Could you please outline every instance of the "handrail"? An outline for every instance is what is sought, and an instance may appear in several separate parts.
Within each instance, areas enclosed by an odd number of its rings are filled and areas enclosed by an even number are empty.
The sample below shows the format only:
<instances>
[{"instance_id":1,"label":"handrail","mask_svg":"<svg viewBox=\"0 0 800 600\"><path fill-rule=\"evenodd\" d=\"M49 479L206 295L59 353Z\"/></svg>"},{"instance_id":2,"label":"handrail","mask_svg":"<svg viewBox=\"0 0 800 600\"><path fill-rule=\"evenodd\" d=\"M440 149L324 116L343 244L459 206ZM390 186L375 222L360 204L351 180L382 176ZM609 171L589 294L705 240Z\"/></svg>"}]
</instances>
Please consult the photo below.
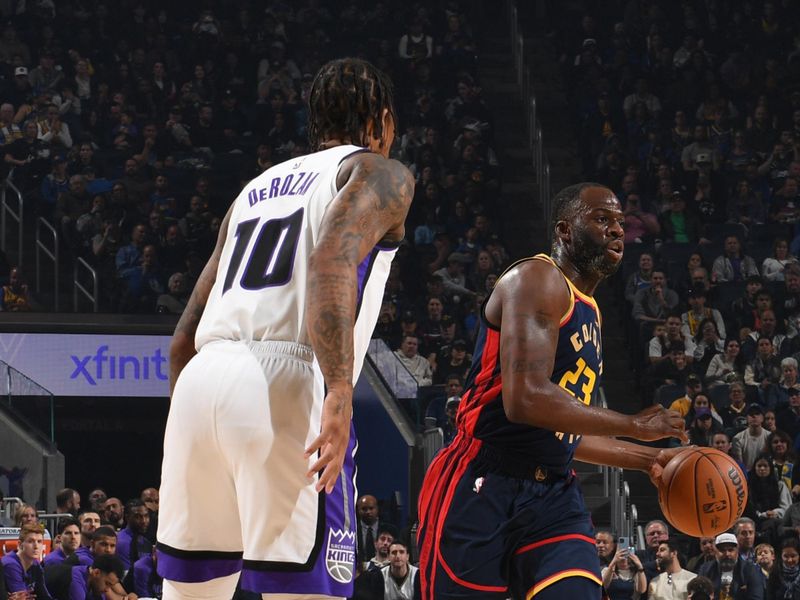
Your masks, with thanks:
<instances>
[{"instance_id":1,"label":"handrail","mask_svg":"<svg viewBox=\"0 0 800 600\"><path fill-rule=\"evenodd\" d=\"M55 312L59 312L59 238L57 230L44 218L40 217L36 223L36 249L35 253L36 267L36 292L40 294L41 288L40 282L41 266L40 253L44 253L53 262L54 278L54 308ZM52 251L42 242L42 226L51 233L53 248Z\"/></svg>"},{"instance_id":2,"label":"handrail","mask_svg":"<svg viewBox=\"0 0 800 600\"><path fill-rule=\"evenodd\" d=\"M518 9L514 0L507 0L506 5L509 21L510 40L513 58L513 63L517 82L526 112L525 121L527 127L528 141L531 151L532 166L535 171L538 199L542 206L542 218L545 223L549 223L551 211L550 165L543 148L543 137L541 131L541 125L538 118L536 98L533 86L530 67L527 66L525 58L525 42L524 37L520 30ZM548 245L551 241L552 232L548 226Z\"/></svg>"},{"instance_id":3,"label":"handrail","mask_svg":"<svg viewBox=\"0 0 800 600\"><path fill-rule=\"evenodd\" d=\"M99 312L99 288L97 271L87 262L82 257L78 257L75 262L73 273L73 308L74 312L78 312L78 308L79 292L88 300L93 304L93 312ZM90 274L93 284L91 294L88 289L81 284L78 277L79 273L79 267L81 267Z\"/></svg>"},{"instance_id":4,"label":"handrail","mask_svg":"<svg viewBox=\"0 0 800 600\"><path fill-rule=\"evenodd\" d=\"M17 252L16 265L21 268L23 264L24 211L23 197L20 191L12 182L9 176L3 184L2 191L0 194L0 246L4 252L7 250L6 237L6 219L8 214L17 223L18 233L18 248ZM12 209L7 200L7 192L10 188L13 191L17 201L16 210Z\"/></svg>"}]
</instances>

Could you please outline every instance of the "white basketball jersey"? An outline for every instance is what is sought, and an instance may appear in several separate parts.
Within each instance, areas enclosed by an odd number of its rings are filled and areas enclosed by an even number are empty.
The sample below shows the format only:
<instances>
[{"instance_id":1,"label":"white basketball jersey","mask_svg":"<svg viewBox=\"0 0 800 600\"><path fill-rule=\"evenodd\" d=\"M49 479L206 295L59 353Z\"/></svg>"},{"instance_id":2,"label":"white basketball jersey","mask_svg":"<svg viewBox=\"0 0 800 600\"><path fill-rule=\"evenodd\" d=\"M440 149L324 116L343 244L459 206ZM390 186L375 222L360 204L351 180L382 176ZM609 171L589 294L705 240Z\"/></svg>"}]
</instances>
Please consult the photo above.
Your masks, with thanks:
<instances>
[{"instance_id":1,"label":"white basketball jersey","mask_svg":"<svg viewBox=\"0 0 800 600\"><path fill-rule=\"evenodd\" d=\"M234 202L215 282L196 333L195 343L198 350L208 342L221 339L251 341L281 340L310 345L306 324L308 261L319 235L322 221L328 206L338 192L336 182L341 164L345 158L364 149L356 146L344 145L293 159L272 167L247 184ZM366 350L380 310L385 284L396 247L376 247L358 267L358 300L354 336L355 350L354 383L358 376Z\"/></svg>"}]
</instances>

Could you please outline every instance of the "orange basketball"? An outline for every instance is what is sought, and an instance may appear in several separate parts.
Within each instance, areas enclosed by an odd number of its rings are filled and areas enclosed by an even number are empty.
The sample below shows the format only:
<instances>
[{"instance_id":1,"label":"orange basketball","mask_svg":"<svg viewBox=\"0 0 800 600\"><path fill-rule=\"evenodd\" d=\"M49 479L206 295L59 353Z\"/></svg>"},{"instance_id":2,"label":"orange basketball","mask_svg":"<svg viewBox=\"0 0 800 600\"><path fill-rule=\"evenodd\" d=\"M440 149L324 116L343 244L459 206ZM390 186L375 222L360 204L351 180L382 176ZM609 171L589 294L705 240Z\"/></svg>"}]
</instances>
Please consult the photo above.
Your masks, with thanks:
<instances>
[{"instance_id":1,"label":"orange basketball","mask_svg":"<svg viewBox=\"0 0 800 600\"><path fill-rule=\"evenodd\" d=\"M665 518L676 528L684 533L695 537L716 535L729 529L742 514L746 506L748 494L746 477L734 459L722 452L712 448L702 447L681 452L671 459L664 469L659 488L659 502Z\"/></svg>"}]
</instances>

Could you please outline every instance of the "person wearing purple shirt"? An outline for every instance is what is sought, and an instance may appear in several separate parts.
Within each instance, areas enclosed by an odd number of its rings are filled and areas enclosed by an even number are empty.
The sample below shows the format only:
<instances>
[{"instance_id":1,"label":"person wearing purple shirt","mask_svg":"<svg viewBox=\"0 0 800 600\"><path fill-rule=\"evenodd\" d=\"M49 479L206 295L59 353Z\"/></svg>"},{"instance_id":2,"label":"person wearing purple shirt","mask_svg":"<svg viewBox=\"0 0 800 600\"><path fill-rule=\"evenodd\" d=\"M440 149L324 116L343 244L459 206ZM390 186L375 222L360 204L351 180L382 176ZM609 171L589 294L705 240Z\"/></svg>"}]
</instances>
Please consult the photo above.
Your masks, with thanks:
<instances>
[{"instance_id":1,"label":"person wearing purple shirt","mask_svg":"<svg viewBox=\"0 0 800 600\"><path fill-rule=\"evenodd\" d=\"M89 547L81 545L77 548L74 554L68 557L65 562L72 565L76 565L91 566L97 556L105 554L115 554L117 545L117 535L111 526L103 526L98 528L92 533Z\"/></svg>"},{"instance_id":2,"label":"person wearing purple shirt","mask_svg":"<svg viewBox=\"0 0 800 600\"><path fill-rule=\"evenodd\" d=\"M126 502L126 518L128 525L118 533L116 554L121 560L127 572L140 557L150 554L152 550L152 543L146 537L150 518L148 509L140 499L134 499Z\"/></svg>"},{"instance_id":3,"label":"person wearing purple shirt","mask_svg":"<svg viewBox=\"0 0 800 600\"><path fill-rule=\"evenodd\" d=\"M29 600L52 600L44 582L44 574L39 559L43 549L44 527L39 524L27 524L20 529L18 549L3 556L1 560L6 589L8 593L27 592Z\"/></svg>"},{"instance_id":4,"label":"person wearing purple shirt","mask_svg":"<svg viewBox=\"0 0 800 600\"><path fill-rule=\"evenodd\" d=\"M81 565L73 568L71 581L69 589L69 600L106 600L106 592L120 583L124 572L122 564L118 557L111 554L98 555L91 566Z\"/></svg>"},{"instance_id":5,"label":"person wearing purple shirt","mask_svg":"<svg viewBox=\"0 0 800 600\"><path fill-rule=\"evenodd\" d=\"M76 519L70 518L64 518L59 521L57 532L60 539L60 547L45 556L43 563L45 567L62 563L67 558L75 553L79 546L81 538L79 523Z\"/></svg>"},{"instance_id":6,"label":"person wearing purple shirt","mask_svg":"<svg viewBox=\"0 0 800 600\"><path fill-rule=\"evenodd\" d=\"M160 598L162 594L163 577L159 576L156 570L157 560L157 554L154 549L150 554L141 558L134 564L133 568L134 592L141 598Z\"/></svg>"}]
</instances>

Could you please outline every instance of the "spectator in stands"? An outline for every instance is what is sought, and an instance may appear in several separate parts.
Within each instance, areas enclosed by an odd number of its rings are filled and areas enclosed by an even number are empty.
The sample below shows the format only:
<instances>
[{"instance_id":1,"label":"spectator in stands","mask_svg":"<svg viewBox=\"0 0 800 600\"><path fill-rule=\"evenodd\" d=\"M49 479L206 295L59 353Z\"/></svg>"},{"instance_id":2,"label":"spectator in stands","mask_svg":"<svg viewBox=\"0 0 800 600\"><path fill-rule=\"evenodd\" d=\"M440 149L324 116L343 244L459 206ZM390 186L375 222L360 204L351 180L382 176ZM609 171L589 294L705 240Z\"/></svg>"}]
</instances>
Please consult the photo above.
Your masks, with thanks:
<instances>
[{"instance_id":1,"label":"spectator in stands","mask_svg":"<svg viewBox=\"0 0 800 600\"><path fill-rule=\"evenodd\" d=\"M754 275L759 275L758 269L752 257L741 254L741 243L738 237L734 235L730 235L725 238L724 247L724 253L715 259L712 268L712 280L718 283L730 281L743 282L748 277Z\"/></svg>"},{"instance_id":2,"label":"spectator in stands","mask_svg":"<svg viewBox=\"0 0 800 600\"><path fill-rule=\"evenodd\" d=\"M653 255L647 252L643 252L639 257L638 264L638 270L630 275L626 282L624 294L625 299L632 304L638 291L649 287L651 283L651 278L654 266Z\"/></svg>"},{"instance_id":3,"label":"spectator in stands","mask_svg":"<svg viewBox=\"0 0 800 600\"><path fill-rule=\"evenodd\" d=\"M23 137L4 147L4 162L7 167L14 170L13 181L23 194L26 195L37 188L50 167L50 148L46 143L38 138L38 129L35 121L29 120L23 127Z\"/></svg>"},{"instance_id":4,"label":"spectator in stands","mask_svg":"<svg viewBox=\"0 0 800 600\"><path fill-rule=\"evenodd\" d=\"M689 444L706 447L711 447L713 443L713 436L722 431L722 425L713 418L710 408L701 407L696 409L688 428L689 438Z\"/></svg>"},{"instance_id":5,"label":"spectator in stands","mask_svg":"<svg viewBox=\"0 0 800 600\"><path fill-rule=\"evenodd\" d=\"M789 253L789 244L787 240L779 237L774 240L773 245L773 255L764 259L762 266L762 274L765 280L770 281L784 281L784 270L787 265L797 263L797 258Z\"/></svg>"},{"instance_id":6,"label":"spectator in stands","mask_svg":"<svg viewBox=\"0 0 800 600\"><path fill-rule=\"evenodd\" d=\"M22 527L29 524L34 525L38 523L38 515L35 507L29 504L23 503L16 509L14 516L14 523L16 527Z\"/></svg>"},{"instance_id":7,"label":"spectator in stands","mask_svg":"<svg viewBox=\"0 0 800 600\"><path fill-rule=\"evenodd\" d=\"M689 571L698 572L702 565L716 560L717 552L714 542L714 536L701 536L699 539L699 543L700 553L687 561L686 567Z\"/></svg>"},{"instance_id":8,"label":"spectator in stands","mask_svg":"<svg viewBox=\"0 0 800 600\"><path fill-rule=\"evenodd\" d=\"M644 209L641 204L641 199L639 195L635 193L631 193L626 197L624 210L625 220L625 243L647 243L655 239L661 231L661 227L656 214Z\"/></svg>"},{"instance_id":9,"label":"spectator in stands","mask_svg":"<svg viewBox=\"0 0 800 600\"><path fill-rule=\"evenodd\" d=\"M432 370L429 361L423 357L418 352L419 341L415 336L407 335L403 337L400 348L394 352L398 359L406 368L420 386L432 385Z\"/></svg>"},{"instance_id":10,"label":"spectator in stands","mask_svg":"<svg viewBox=\"0 0 800 600\"><path fill-rule=\"evenodd\" d=\"M156 312L164 314L181 314L186 306L188 300L188 296L184 287L184 273L176 272L169 277L167 287L169 293L159 295L156 301Z\"/></svg>"},{"instance_id":11,"label":"spectator in stands","mask_svg":"<svg viewBox=\"0 0 800 600\"><path fill-rule=\"evenodd\" d=\"M17 267L12 267L9 273L8 283L2 286L0 301L0 310L11 312L27 312L32 310L29 289L22 276L20 269Z\"/></svg>"},{"instance_id":12,"label":"spectator in stands","mask_svg":"<svg viewBox=\"0 0 800 600\"><path fill-rule=\"evenodd\" d=\"M595 543L599 560L602 567L608 566L617 551L616 537L614 535L610 530L604 529L596 529L595 534Z\"/></svg>"},{"instance_id":13,"label":"spectator in stands","mask_svg":"<svg viewBox=\"0 0 800 600\"><path fill-rule=\"evenodd\" d=\"M730 384L728 391L729 397L727 405L720 407L718 411L723 420L723 425L731 438L738 433L746 429L748 425L745 386L740 382L734 382Z\"/></svg>"},{"instance_id":14,"label":"spectator in stands","mask_svg":"<svg viewBox=\"0 0 800 600\"><path fill-rule=\"evenodd\" d=\"M687 212L685 199L682 192L675 191L670 198L669 209L665 212L661 213L659 219L661 227L661 236L664 241L678 243L699 243L701 236L701 222L693 213Z\"/></svg>"},{"instance_id":15,"label":"spectator in stands","mask_svg":"<svg viewBox=\"0 0 800 600\"><path fill-rule=\"evenodd\" d=\"M46 569L53 565L61 564L66 559L74 554L79 546L81 541L80 525L76 518L64 518L59 520L56 532L60 543L59 547L46 555L43 564Z\"/></svg>"},{"instance_id":16,"label":"spectator in stands","mask_svg":"<svg viewBox=\"0 0 800 600\"><path fill-rule=\"evenodd\" d=\"M609 564L603 566L601 573L603 588L609 600L629 600L636 598L647 591L647 582L644 569L639 558L627 548L618 548L614 554Z\"/></svg>"},{"instance_id":17,"label":"spectator in stands","mask_svg":"<svg viewBox=\"0 0 800 600\"><path fill-rule=\"evenodd\" d=\"M759 568L752 562L739 558L739 546L736 535L729 533L723 533L716 536L715 543L718 553L717 561L705 563L701 568L699 574L711 580L714 586L715 598L723 598L722 594L726 594L732 598L741 598L747 600L759 600L763 598L764 583Z\"/></svg>"},{"instance_id":18,"label":"spectator in stands","mask_svg":"<svg viewBox=\"0 0 800 600\"><path fill-rule=\"evenodd\" d=\"M747 428L733 436L731 455L737 460L741 461L746 467L748 471L752 469L756 458L764 452L769 432L762 427L764 417L762 407L756 403L751 403L746 410Z\"/></svg>"},{"instance_id":19,"label":"spectator in stands","mask_svg":"<svg viewBox=\"0 0 800 600\"><path fill-rule=\"evenodd\" d=\"M676 399L670 404L669 409L678 412L681 416L686 417L695 406L695 400L698 395L702 395L706 402L703 406L708 407L708 398L702 392L702 382L698 375L691 373L686 377L685 386L686 392L684 396Z\"/></svg>"},{"instance_id":20,"label":"spectator in stands","mask_svg":"<svg viewBox=\"0 0 800 600\"><path fill-rule=\"evenodd\" d=\"M637 555L645 566L649 563L655 563L658 549L661 543L669 538L669 529L666 523L662 520L656 519L648 522L645 526L644 532L645 534L645 547L644 551L637 551Z\"/></svg>"},{"instance_id":21,"label":"spectator in stands","mask_svg":"<svg viewBox=\"0 0 800 600\"><path fill-rule=\"evenodd\" d=\"M634 297L632 316L639 323L641 331L645 334L651 331L654 324L665 322L669 312L677 306L679 301L677 294L667 287L666 275L663 270L655 269L651 275L651 287L639 290Z\"/></svg>"},{"instance_id":22,"label":"spectator in stands","mask_svg":"<svg viewBox=\"0 0 800 600\"><path fill-rule=\"evenodd\" d=\"M777 429L771 432L765 447L765 454L770 460L776 477L783 481L790 492L793 488L794 472L794 466L797 461L792 445L792 438L785 432Z\"/></svg>"},{"instance_id":23,"label":"spectator in stands","mask_svg":"<svg viewBox=\"0 0 800 600\"><path fill-rule=\"evenodd\" d=\"M748 476L748 504L744 513L750 517L756 522L757 539L772 544L777 543L777 527L792 502L790 491L782 479L777 477L769 457L763 454L755 460L753 467Z\"/></svg>"},{"instance_id":24,"label":"spectator in stands","mask_svg":"<svg viewBox=\"0 0 800 600\"><path fill-rule=\"evenodd\" d=\"M707 387L712 388L719 385L728 384L735 380L740 380L744 377L745 365L744 357L740 354L740 343L738 339L730 338L725 341L724 351L713 356L707 367L704 380Z\"/></svg>"},{"instance_id":25,"label":"spectator in stands","mask_svg":"<svg viewBox=\"0 0 800 600\"><path fill-rule=\"evenodd\" d=\"M358 535L357 544L357 559L365 567L368 562L375 554L375 540L377 540L379 523L379 510L377 499L373 496L368 494L360 496L356 503L356 510L358 518L358 522L357 531Z\"/></svg>"},{"instance_id":26,"label":"spectator in stands","mask_svg":"<svg viewBox=\"0 0 800 600\"><path fill-rule=\"evenodd\" d=\"M779 410L788 405L789 399L789 390L800 385L798 381L798 364L796 359L792 357L788 357L781 360L780 364L781 370L781 377L778 383L771 386L767 395L767 399L766 406L775 410Z\"/></svg>"},{"instance_id":27,"label":"spectator in stands","mask_svg":"<svg viewBox=\"0 0 800 600\"><path fill-rule=\"evenodd\" d=\"M389 552L390 561L389 566L383 568L378 572L381 576L385 592L383 597L387 600L401 600L405 598L421 598L420 581L417 567L410 564L409 559L408 547L405 543L395 540L390 547Z\"/></svg>"},{"instance_id":28,"label":"spectator in stands","mask_svg":"<svg viewBox=\"0 0 800 600\"><path fill-rule=\"evenodd\" d=\"M749 333L742 344L742 352L748 361L753 359L756 354L757 341L762 337L766 337L772 341L774 355L783 358L788 350L788 343L786 343L787 348L783 348L788 336L782 333L779 333L777 328L778 324L773 310L769 309L764 309L759 313L758 322L755 330Z\"/></svg>"},{"instance_id":29,"label":"spectator in stands","mask_svg":"<svg viewBox=\"0 0 800 600\"><path fill-rule=\"evenodd\" d=\"M377 533L377 538L375 544L376 553L370 560L366 570L371 571L379 571L390 563L390 548L397 537L396 529L392 525L385 523L379 523Z\"/></svg>"},{"instance_id":30,"label":"spectator in stands","mask_svg":"<svg viewBox=\"0 0 800 600\"><path fill-rule=\"evenodd\" d=\"M742 296L733 301L730 308L730 313L731 319L735 324L735 330L737 331L743 327L754 328L757 315L756 299L757 295L763 288L763 279L759 276L751 276L747 278Z\"/></svg>"},{"instance_id":31,"label":"spectator in stands","mask_svg":"<svg viewBox=\"0 0 800 600\"><path fill-rule=\"evenodd\" d=\"M756 564L760 567L765 580L768 578L773 566L775 562L775 551L773 545L766 543L760 543L755 547L756 559Z\"/></svg>"},{"instance_id":32,"label":"spectator in stands","mask_svg":"<svg viewBox=\"0 0 800 600\"><path fill-rule=\"evenodd\" d=\"M696 337L700 330L701 322L706 319L711 319L716 325L716 329L719 336L724 339L726 336L725 324L720 311L712 307L706 306L707 298L707 291L701 287L688 289L688 298L689 310L681 315L682 325L682 332L685 337Z\"/></svg>"},{"instance_id":33,"label":"spectator in stands","mask_svg":"<svg viewBox=\"0 0 800 600\"><path fill-rule=\"evenodd\" d=\"M96 513L101 514L104 505L107 499L107 495L105 491L101 488L96 488L91 490L88 496L89 504L91 509Z\"/></svg>"},{"instance_id":34,"label":"spectator in stands","mask_svg":"<svg viewBox=\"0 0 800 600\"><path fill-rule=\"evenodd\" d=\"M748 227L754 224L766 222L766 213L763 204L752 188L749 182L745 179L740 179L736 184L734 192L728 198L726 207L727 221L731 223L740 223Z\"/></svg>"},{"instance_id":35,"label":"spectator in stands","mask_svg":"<svg viewBox=\"0 0 800 600\"><path fill-rule=\"evenodd\" d=\"M653 600L671 600L684 594L688 594L686 588L689 581L695 577L695 573L689 572L681 567L679 557L679 547L676 539L670 539L660 542L656 554L656 560L661 573L650 581L647 589L648 597Z\"/></svg>"},{"instance_id":36,"label":"spectator in stands","mask_svg":"<svg viewBox=\"0 0 800 600\"><path fill-rule=\"evenodd\" d=\"M680 313L672 313L667 318L663 327L663 332L659 333L658 329L661 325L656 325L653 338L649 341L648 350L648 357L650 364L654 365L669 358L670 350L673 344L680 343L684 346L684 355L689 363L693 361L695 344L693 339L687 338L682 334L681 329L682 322Z\"/></svg>"},{"instance_id":37,"label":"spectator in stands","mask_svg":"<svg viewBox=\"0 0 800 600\"><path fill-rule=\"evenodd\" d=\"M769 575L766 588L767 598L795 599L800 597L800 541L794 537L786 537L781 543L780 560L776 561Z\"/></svg>"},{"instance_id":38,"label":"spectator in stands","mask_svg":"<svg viewBox=\"0 0 800 600\"><path fill-rule=\"evenodd\" d=\"M693 369L702 376L704 376L713 357L719 353L724 352L725 346L724 339L720 336L716 324L710 317L702 320L694 337L695 344L694 357L692 364Z\"/></svg>"},{"instance_id":39,"label":"spectator in stands","mask_svg":"<svg viewBox=\"0 0 800 600\"><path fill-rule=\"evenodd\" d=\"M466 287L466 281L465 270L467 265L471 264L472 259L469 255L457 252L453 252L448 257L446 267L438 270L433 274L440 276L442 280L445 295L449 302L453 302L458 303L458 299L471 296L475 293Z\"/></svg>"},{"instance_id":40,"label":"spectator in stands","mask_svg":"<svg viewBox=\"0 0 800 600\"><path fill-rule=\"evenodd\" d=\"M767 406L772 387L778 385L782 376L781 359L775 355L772 340L768 337L759 337L757 344L755 357L745 363L744 383L757 389L760 403Z\"/></svg>"},{"instance_id":41,"label":"spectator in stands","mask_svg":"<svg viewBox=\"0 0 800 600\"><path fill-rule=\"evenodd\" d=\"M796 439L800 431L800 387L795 386L788 390L788 404L784 406L776 411L776 425L779 430L785 432L792 440ZM794 447L793 443L790 447Z\"/></svg>"},{"instance_id":42,"label":"spectator in stands","mask_svg":"<svg viewBox=\"0 0 800 600\"><path fill-rule=\"evenodd\" d=\"M773 434L777 429L775 421L775 413L773 409L766 409L764 415L764 429Z\"/></svg>"},{"instance_id":43,"label":"spectator in stands","mask_svg":"<svg viewBox=\"0 0 800 600\"><path fill-rule=\"evenodd\" d=\"M57 493L56 498L56 513L65 514L76 515L80 507L80 496L77 491L70 488L64 488Z\"/></svg>"}]
</instances>

